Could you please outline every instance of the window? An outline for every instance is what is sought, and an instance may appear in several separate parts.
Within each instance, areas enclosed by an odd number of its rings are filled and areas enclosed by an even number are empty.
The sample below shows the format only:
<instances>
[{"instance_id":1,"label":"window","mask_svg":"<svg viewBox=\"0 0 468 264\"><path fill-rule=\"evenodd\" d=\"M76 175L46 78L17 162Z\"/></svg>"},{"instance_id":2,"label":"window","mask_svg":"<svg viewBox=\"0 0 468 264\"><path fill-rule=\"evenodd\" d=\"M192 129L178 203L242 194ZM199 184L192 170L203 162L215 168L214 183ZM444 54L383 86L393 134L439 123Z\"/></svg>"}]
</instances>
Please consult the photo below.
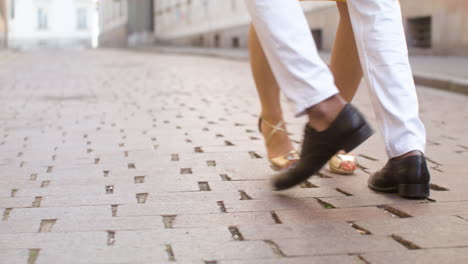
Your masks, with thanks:
<instances>
[{"instance_id":1,"label":"window","mask_svg":"<svg viewBox=\"0 0 468 264\"><path fill-rule=\"evenodd\" d=\"M77 9L77 28L83 30L83 29L87 29L88 25L87 24L87 10L84 8L81 8Z\"/></svg>"},{"instance_id":2,"label":"window","mask_svg":"<svg viewBox=\"0 0 468 264\"><path fill-rule=\"evenodd\" d=\"M408 29L407 27L408 35L408 46L416 48L431 48L432 44L432 38L431 34L432 28L432 20L430 16L428 17L424 17L414 18L408 19L407 23Z\"/></svg>"},{"instance_id":3,"label":"window","mask_svg":"<svg viewBox=\"0 0 468 264\"><path fill-rule=\"evenodd\" d=\"M315 42L316 46L318 50L322 50L323 48L323 33L322 29L312 29L311 32Z\"/></svg>"},{"instance_id":4,"label":"window","mask_svg":"<svg viewBox=\"0 0 468 264\"><path fill-rule=\"evenodd\" d=\"M240 42L238 37L233 37L232 40L232 48L239 48L240 46Z\"/></svg>"},{"instance_id":5,"label":"window","mask_svg":"<svg viewBox=\"0 0 468 264\"><path fill-rule=\"evenodd\" d=\"M119 18L123 16L123 6L121 0L113 0L112 3L112 19L114 19Z\"/></svg>"},{"instance_id":6,"label":"window","mask_svg":"<svg viewBox=\"0 0 468 264\"><path fill-rule=\"evenodd\" d=\"M216 34L214 37L214 46L218 48L220 45L220 38L219 34Z\"/></svg>"},{"instance_id":7,"label":"window","mask_svg":"<svg viewBox=\"0 0 468 264\"><path fill-rule=\"evenodd\" d=\"M38 19L38 29L40 30L44 30L48 29L48 19L47 14L43 8L39 8L37 13Z\"/></svg>"},{"instance_id":8,"label":"window","mask_svg":"<svg viewBox=\"0 0 468 264\"><path fill-rule=\"evenodd\" d=\"M10 5L10 18L13 20L15 17L15 0L11 0Z\"/></svg>"}]
</instances>

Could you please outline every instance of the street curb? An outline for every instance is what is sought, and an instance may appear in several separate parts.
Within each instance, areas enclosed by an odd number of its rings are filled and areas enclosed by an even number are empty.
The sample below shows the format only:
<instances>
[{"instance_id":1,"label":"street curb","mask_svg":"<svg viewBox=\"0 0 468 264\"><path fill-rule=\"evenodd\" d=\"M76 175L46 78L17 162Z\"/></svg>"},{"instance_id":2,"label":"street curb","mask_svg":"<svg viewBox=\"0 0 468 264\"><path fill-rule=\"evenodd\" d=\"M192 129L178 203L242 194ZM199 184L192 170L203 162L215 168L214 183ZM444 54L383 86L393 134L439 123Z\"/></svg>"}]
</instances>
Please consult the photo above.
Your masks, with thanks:
<instances>
[{"instance_id":1,"label":"street curb","mask_svg":"<svg viewBox=\"0 0 468 264\"><path fill-rule=\"evenodd\" d=\"M413 77L416 85L424 86L461 94L468 95L468 80L458 78L443 76L438 76L429 73L413 72ZM200 49L181 48L173 47L162 47L152 46L154 47L133 48L133 50L155 52L163 54L171 54L188 55L203 56L227 59L239 61L248 61L250 57L234 53L229 53L222 50L213 50L200 48Z\"/></svg>"},{"instance_id":2,"label":"street curb","mask_svg":"<svg viewBox=\"0 0 468 264\"><path fill-rule=\"evenodd\" d=\"M168 48L162 47L138 47L134 48L129 48L136 51L145 52L154 52L164 54L173 54L184 55L199 56L219 58L232 60L239 61L248 61L250 56L244 56L240 54L229 54L225 52L221 49L218 51L211 50L193 49L176 48L172 47Z\"/></svg>"},{"instance_id":3,"label":"street curb","mask_svg":"<svg viewBox=\"0 0 468 264\"><path fill-rule=\"evenodd\" d=\"M413 76L416 84L419 85L426 86L442 90L468 95L468 80L457 78L444 77L425 74L426 73L414 73Z\"/></svg>"}]
</instances>

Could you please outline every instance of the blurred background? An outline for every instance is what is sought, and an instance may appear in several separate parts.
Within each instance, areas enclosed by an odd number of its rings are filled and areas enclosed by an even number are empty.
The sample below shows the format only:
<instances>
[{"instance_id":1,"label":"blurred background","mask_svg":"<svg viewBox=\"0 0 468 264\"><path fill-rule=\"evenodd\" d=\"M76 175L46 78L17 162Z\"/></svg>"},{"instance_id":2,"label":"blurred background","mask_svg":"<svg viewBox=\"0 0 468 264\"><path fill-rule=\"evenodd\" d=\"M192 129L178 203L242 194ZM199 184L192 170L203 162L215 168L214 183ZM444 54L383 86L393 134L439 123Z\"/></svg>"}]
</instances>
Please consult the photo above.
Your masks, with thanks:
<instances>
[{"instance_id":1,"label":"blurred background","mask_svg":"<svg viewBox=\"0 0 468 264\"><path fill-rule=\"evenodd\" d=\"M0 47L23 50L45 48L129 47L153 44L218 48L245 49L247 45L247 35L250 19L242 0L67 0L0 0ZM412 55L468 56L468 2L463 0L405 0L401 2L408 43ZM325 2L303 3L310 25L311 31L320 50L327 51L331 50L338 21L338 12L333 3Z\"/></svg>"}]
</instances>

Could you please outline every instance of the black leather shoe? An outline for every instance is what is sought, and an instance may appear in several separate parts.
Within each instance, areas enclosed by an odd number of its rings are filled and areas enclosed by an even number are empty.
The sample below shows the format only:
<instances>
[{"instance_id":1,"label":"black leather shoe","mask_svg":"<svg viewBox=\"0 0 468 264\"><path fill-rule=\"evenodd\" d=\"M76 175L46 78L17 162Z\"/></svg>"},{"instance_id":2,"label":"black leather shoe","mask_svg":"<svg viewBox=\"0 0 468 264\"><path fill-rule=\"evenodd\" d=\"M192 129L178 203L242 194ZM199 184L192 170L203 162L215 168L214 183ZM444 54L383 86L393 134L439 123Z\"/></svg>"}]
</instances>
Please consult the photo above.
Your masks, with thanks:
<instances>
[{"instance_id":1,"label":"black leather shoe","mask_svg":"<svg viewBox=\"0 0 468 264\"><path fill-rule=\"evenodd\" d=\"M430 191L429 181L430 183L430 174L428 170L425 157L421 155L417 155L415 156L411 156L398 160L389 160L385 166L379 171L370 176L368 183L369 188L376 191L385 192L397 192L401 197L412 198L425 198L429 196Z\"/></svg>"},{"instance_id":2,"label":"black leather shoe","mask_svg":"<svg viewBox=\"0 0 468 264\"><path fill-rule=\"evenodd\" d=\"M274 176L272 180L272 185L275 190L282 190L290 188L306 180L322 168L330 158L340 150L344 150L349 152L359 145L372 135L373 131L367 123L362 115L351 104L347 104L339 115L332 123L329 128L322 132L318 132L306 124L302 147L301 158L297 165Z\"/></svg>"}]
</instances>

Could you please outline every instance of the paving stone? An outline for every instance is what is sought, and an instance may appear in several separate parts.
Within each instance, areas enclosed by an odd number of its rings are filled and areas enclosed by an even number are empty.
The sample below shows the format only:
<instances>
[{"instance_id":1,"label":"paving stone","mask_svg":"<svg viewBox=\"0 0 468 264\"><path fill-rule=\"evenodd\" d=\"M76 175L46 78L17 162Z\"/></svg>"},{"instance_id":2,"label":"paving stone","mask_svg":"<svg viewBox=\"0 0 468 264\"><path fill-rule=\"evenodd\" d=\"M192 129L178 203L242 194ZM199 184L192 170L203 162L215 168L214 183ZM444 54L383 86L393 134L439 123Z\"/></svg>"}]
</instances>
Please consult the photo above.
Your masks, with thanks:
<instances>
[{"instance_id":1,"label":"paving stone","mask_svg":"<svg viewBox=\"0 0 468 264\"><path fill-rule=\"evenodd\" d=\"M452 191L438 192L432 191L430 198L435 200L439 202L445 202L460 201L464 201L468 200L468 194L463 190L450 190Z\"/></svg>"},{"instance_id":2,"label":"paving stone","mask_svg":"<svg viewBox=\"0 0 468 264\"><path fill-rule=\"evenodd\" d=\"M248 213L226 213L198 215L183 215L177 216L174 222L174 227L177 228L197 227L204 226L213 226L220 225L224 226L247 225L258 225L273 224L275 223L273 219L269 213L265 212L252 212Z\"/></svg>"},{"instance_id":3,"label":"paving stone","mask_svg":"<svg viewBox=\"0 0 468 264\"><path fill-rule=\"evenodd\" d=\"M34 199L34 197L11 197L13 198L8 197L6 198L0 198L0 201L1 207L6 208L25 207L32 207L32 203ZM11 190L10 188L10 192L11 194Z\"/></svg>"},{"instance_id":4,"label":"paving stone","mask_svg":"<svg viewBox=\"0 0 468 264\"><path fill-rule=\"evenodd\" d=\"M325 239L311 237L308 239L279 239L275 241L281 249L283 253L289 256L304 256L332 254L359 254L365 252L380 252L392 250L396 251L398 250L403 251L407 250L405 248L390 238L378 236L359 236L355 237L341 236L336 236ZM346 243L342 243L342 241L346 241Z\"/></svg>"},{"instance_id":5,"label":"paving stone","mask_svg":"<svg viewBox=\"0 0 468 264\"><path fill-rule=\"evenodd\" d=\"M380 209L374 207L350 208L325 209L317 210L313 210L306 205L299 205L294 210L282 211L277 211L277 214L281 220L285 223L292 224L304 224L313 221L357 221L367 219L383 220L385 219L392 218L392 216Z\"/></svg>"},{"instance_id":6,"label":"paving stone","mask_svg":"<svg viewBox=\"0 0 468 264\"><path fill-rule=\"evenodd\" d=\"M109 217L97 217L93 216L83 217L71 217L57 218L56 222L53 228L53 232L62 232L81 231L85 232L89 231L112 230L126 230L131 229L135 230L144 229L149 229L164 228L163 222L161 216L144 216L122 217L111 217L111 210L109 207L108 211ZM24 219L26 220L6 221L0 222L0 234L9 233L13 233L38 232L40 226L41 220L35 219Z\"/></svg>"},{"instance_id":7,"label":"paving stone","mask_svg":"<svg viewBox=\"0 0 468 264\"><path fill-rule=\"evenodd\" d=\"M141 248L135 247L122 249L122 248L105 247L103 248L83 247L73 248L65 248L61 250L61 254L57 254L54 249L42 249L39 256L37 263L53 263L57 262L62 263L165 263L169 261L167 255L163 246L153 246L153 250L149 250L146 248Z\"/></svg>"},{"instance_id":8,"label":"paving stone","mask_svg":"<svg viewBox=\"0 0 468 264\"><path fill-rule=\"evenodd\" d=\"M161 245L188 242L197 243L200 241L206 241L215 243L220 242L226 242L233 241L232 235L229 231L227 226L208 226L210 227L188 228L175 228L151 230L126 230L117 232L118 238L115 244L116 247L125 247L137 245L140 247L145 247L150 248L155 244L163 244Z\"/></svg>"},{"instance_id":9,"label":"paving stone","mask_svg":"<svg viewBox=\"0 0 468 264\"><path fill-rule=\"evenodd\" d=\"M211 214L220 213L220 209L216 202L200 202L196 203L192 202L180 203L149 203L141 204L134 204L118 205L118 216L139 216L146 215L144 216L153 215L171 215L194 214Z\"/></svg>"},{"instance_id":10,"label":"paving stone","mask_svg":"<svg viewBox=\"0 0 468 264\"><path fill-rule=\"evenodd\" d=\"M371 253L367 253L362 256L371 263L381 264L400 263L426 263L430 264L447 263L466 263L468 260L468 248L443 248L439 249L430 249L414 250L404 251Z\"/></svg>"},{"instance_id":11,"label":"paving stone","mask_svg":"<svg viewBox=\"0 0 468 264\"><path fill-rule=\"evenodd\" d=\"M110 206L76 206L74 207L49 207L27 208L14 208L9 215L8 221L13 221L11 222L34 219L38 220L43 219L66 218L85 219L95 217L101 217L110 216L109 210Z\"/></svg>"},{"instance_id":12,"label":"paving stone","mask_svg":"<svg viewBox=\"0 0 468 264\"><path fill-rule=\"evenodd\" d=\"M102 232L81 232L59 233L52 232L44 233L20 233L0 234L0 242L1 248L7 250L37 248L53 248L57 247L64 248L70 248L77 247L77 245L87 245L91 247L101 248L106 246L106 231Z\"/></svg>"},{"instance_id":13,"label":"paving stone","mask_svg":"<svg viewBox=\"0 0 468 264\"><path fill-rule=\"evenodd\" d=\"M274 225L252 226L243 226L239 228L245 239L252 240L273 240L275 241L279 239L301 239L308 240L312 233L315 238L325 239L336 236L343 237L357 237L361 235L346 222L324 222L312 221L307 224L280 224Z\"/></svg>"},{"instance_id":14,"label":"paving stone","mask_svg":"<svg viewBox=\"0 0 468 264\"><path fill-rule=\"evenodd\" d=\"M231 261L221 261L217 263L221 264L280 264L305 264L314 263L318 264L337 263L361 264L362 262L357 256L343 255L337 255L335 256L325 256L303 257L289 257L278 259L259 259L244 261L235 260Z\"/></svg>"},{"instance_id":15,"label":"paving stone","mask_svg":"<svg viewBox=\"0 0 468 264\"><path fill-rule=\"evenodd\" d=\"M1 249L0 252L0 259L4 260L8 260L9 263L27 263L28 257L28 252L27 250L13 249Z\"/></svg>"},{"instance_id":16,"label":"paving stone","mask_svg":"<svg viewBox=\"0 0 468 264\"><path fill-rule=\"evenodd\" d=\"M402 198L394 194L385 194L373 193L372 194L358 195L354 196L323 198L322 200L340 208L349 207L377 206L397 204L401 204L420 203L420 201L414 200L410 200Z\"/></svg>"},{"instance_id":17,"label":"paving stone","mask_svg":"<svg viewBox=\"0 0 468 264\"><path fill-rule=\"evenodd\" d=\"M436 216L455 215L459 215L468 212L468 202L458 201L459 202L454 202L432 203L428 204L426 203L404 204L400 204L392 205L392 207L414 216Z\"/></svg>"},{"instance_id":18,"label":"paving stone","mask_svg":"<svg viewBox=\"0 0 468 264\"><path fill-rule=\"evenodd\" d=\"M228 259L239 260L253 258L271 258L278 257L273 251L268 244L263 241L230 241L232 242L216 243L199 242L195 244L191 243L176 243L172 244L176 258L182 260L219 260Z\"/></svg>"},{"instance_id":19,"label":"paving stone","mask_svg":"<svg viewBox=\"0 0 468 264\"><path fill-rule=\"evenodd\" d=\"M459 218L454 216L424 216L419 217L390 219L381 221L359 221L355 223L376 235L397 235L413 243L422 248L447 247L464 247L468 246L468 221Z\"/></svg>"},{"instance_id":20,"label":"paving stone","mask_svg":"<svg viewBox=\"0 0 468 264\"><path fill-rule=\"evenodd\" d=\"M295 207L303 205L312 210L320 209L324 208L313 198L309 198L289 199L282 199L281 197L276 199L276 196L273 196L272 199L266 200L251 200L231 201L233 200L224 201L225 206L228 212L243 212L266 211L271 211L290 210Z\"/></svg>"}]
</instances>

